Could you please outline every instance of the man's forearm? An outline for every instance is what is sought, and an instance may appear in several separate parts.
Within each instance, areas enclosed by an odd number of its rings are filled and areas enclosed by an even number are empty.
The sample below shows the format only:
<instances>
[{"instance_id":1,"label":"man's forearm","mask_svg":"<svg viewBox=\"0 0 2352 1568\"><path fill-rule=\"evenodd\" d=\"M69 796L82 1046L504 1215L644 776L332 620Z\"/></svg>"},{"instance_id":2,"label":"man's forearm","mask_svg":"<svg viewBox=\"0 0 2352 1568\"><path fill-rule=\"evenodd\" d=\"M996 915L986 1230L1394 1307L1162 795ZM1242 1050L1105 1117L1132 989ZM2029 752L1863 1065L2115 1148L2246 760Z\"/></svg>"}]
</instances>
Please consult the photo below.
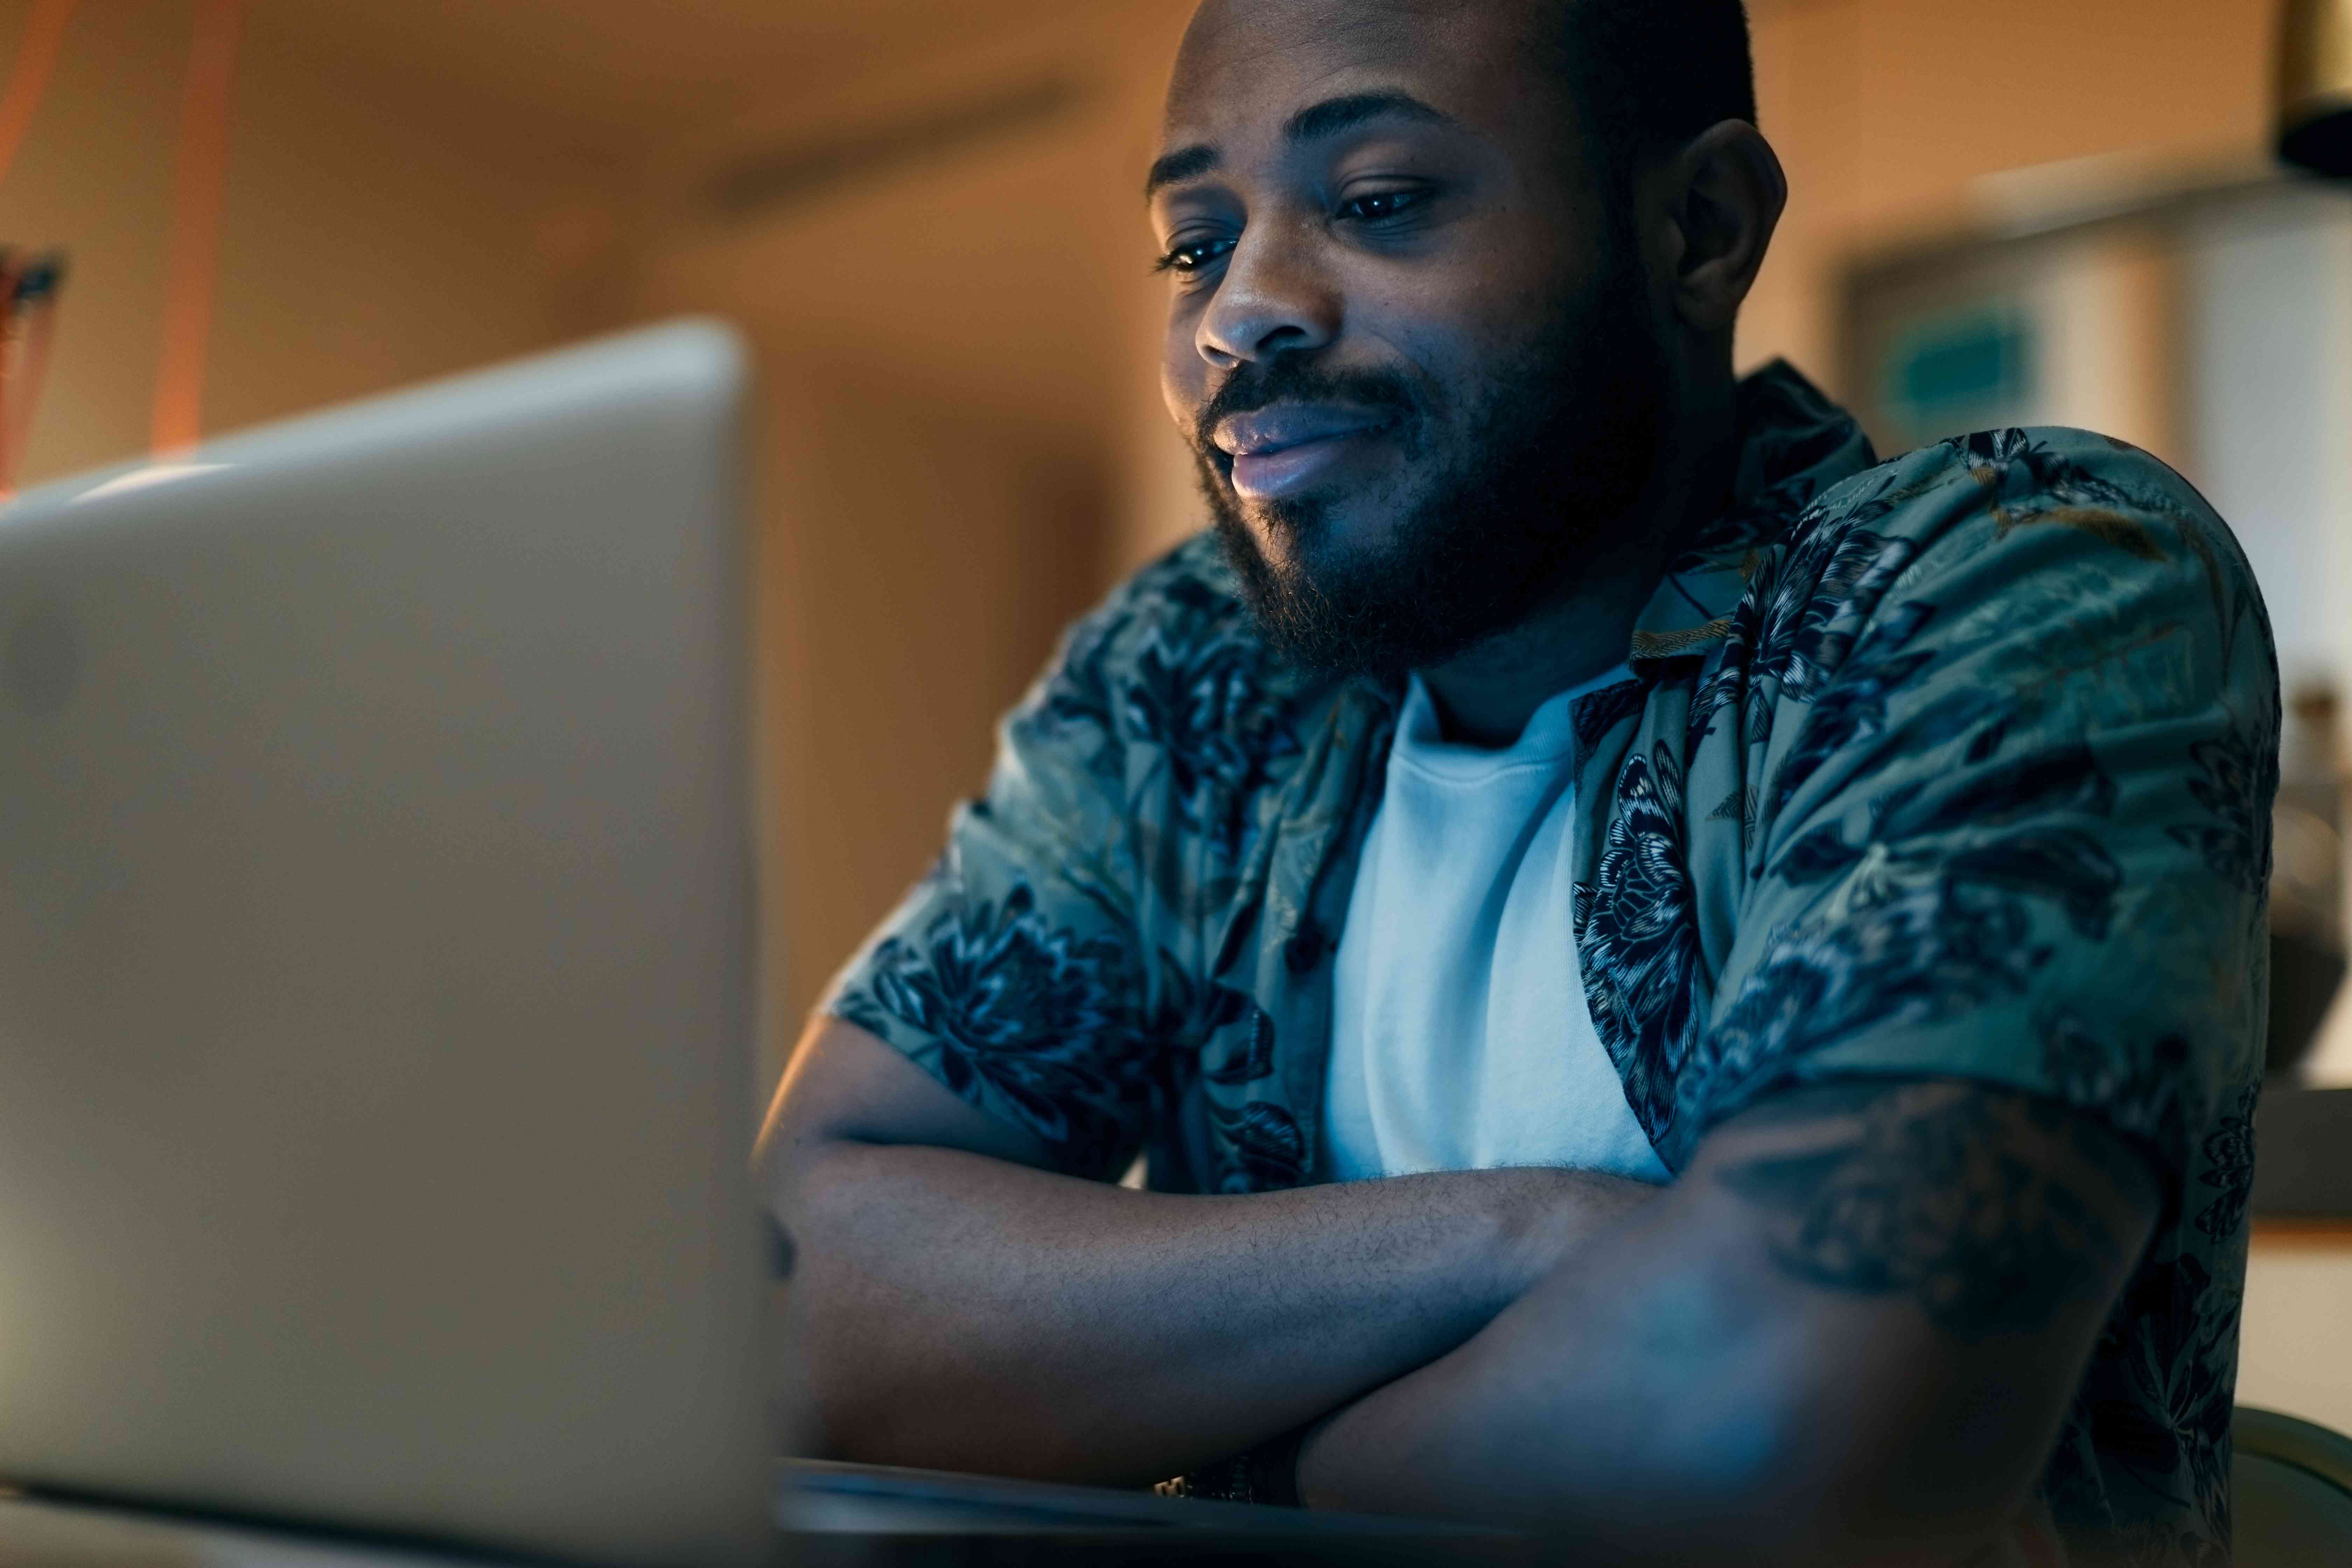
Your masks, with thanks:
<instances>
[{"instance_id":1,"label":"man's forearm","mask_svg":"<svg viewBox=\"0 0 2352 1568\"><path fill-rule=\"evenodd\" d=\"M1125 1191L945 1149L840 1142L810 1152L794 1173L786 1217L797 1245L793 1305L822 1440L831 1451L859 1459L1118 1483L1148 1482L1233 1453L1318 1415L1457 1346L1552 1267L1567 1248L1655 1192L1617 1178L1549 1170L1459 1173L1235 1197L1190 1197Z\"/></svg>"}]
</instances>

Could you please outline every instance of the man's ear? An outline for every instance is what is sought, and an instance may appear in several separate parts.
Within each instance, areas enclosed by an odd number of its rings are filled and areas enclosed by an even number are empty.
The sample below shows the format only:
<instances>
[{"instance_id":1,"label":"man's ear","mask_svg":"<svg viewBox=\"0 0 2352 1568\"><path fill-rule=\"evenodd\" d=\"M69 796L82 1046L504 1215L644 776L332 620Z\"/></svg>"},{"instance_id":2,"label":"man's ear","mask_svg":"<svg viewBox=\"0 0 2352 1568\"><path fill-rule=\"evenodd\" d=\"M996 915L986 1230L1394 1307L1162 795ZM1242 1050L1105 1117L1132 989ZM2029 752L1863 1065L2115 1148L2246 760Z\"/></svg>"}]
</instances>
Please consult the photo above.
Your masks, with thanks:
<instances>
[{"instance_id":1,"label":"man's ear","mask_svg":"<svg viewBox=\"0 0 2352 1568\"><path fill-rule=\"evenodd\" d=\"M1728 331L1757 275L1787 199L1787 181L1776 154L1756 127L1743 121L1727 120L1708 128L1660 168L1669 226L1670 299L1684 323L1701 332Z\"/></svg>"}]
</instances>

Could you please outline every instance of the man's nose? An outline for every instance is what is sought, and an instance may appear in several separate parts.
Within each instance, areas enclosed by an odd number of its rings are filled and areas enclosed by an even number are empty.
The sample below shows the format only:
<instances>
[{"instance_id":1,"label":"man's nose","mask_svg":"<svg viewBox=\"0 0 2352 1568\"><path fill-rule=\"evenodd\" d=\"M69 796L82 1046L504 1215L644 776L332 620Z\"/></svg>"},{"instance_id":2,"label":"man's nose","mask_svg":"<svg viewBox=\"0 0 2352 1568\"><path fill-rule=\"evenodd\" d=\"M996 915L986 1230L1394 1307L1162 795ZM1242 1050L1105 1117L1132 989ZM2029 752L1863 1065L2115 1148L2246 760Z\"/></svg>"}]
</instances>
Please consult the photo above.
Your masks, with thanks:
<instances>
[{"instance_id":1,"label":"man's nose","mask_svg":"<svg viewBox=\"0 0 2352 1568\"><path fill-rule=\"evenodd\" d=\"M1339 297L1308 256L1300 237L1286 235L1276 227L1262 225L1246 229L1227 259L1224 272L1196 331L1195 349L1212 367L1227 372L1244 363L1265 361L1284 352L1308 352L1329 344L1339 333L1342 316Z\"/></svg>"}]
</instances>

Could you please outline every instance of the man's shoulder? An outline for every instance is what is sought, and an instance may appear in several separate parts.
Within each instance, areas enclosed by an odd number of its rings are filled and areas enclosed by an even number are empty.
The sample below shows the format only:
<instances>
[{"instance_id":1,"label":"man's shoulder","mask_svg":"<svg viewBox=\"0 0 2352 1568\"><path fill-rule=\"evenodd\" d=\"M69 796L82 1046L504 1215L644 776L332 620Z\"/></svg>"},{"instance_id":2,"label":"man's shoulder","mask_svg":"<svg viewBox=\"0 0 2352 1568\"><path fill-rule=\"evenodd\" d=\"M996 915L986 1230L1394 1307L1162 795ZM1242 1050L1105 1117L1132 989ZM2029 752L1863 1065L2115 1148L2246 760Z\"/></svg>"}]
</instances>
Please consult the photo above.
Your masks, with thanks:
<instances>
[{"instance_id":1,"label":"man's shoulder","mask_svg":"<svg viewBox=\"0 0 2352 1568\"><path fill-rule=\"evenodd\" d=\"M2277 671L2253 579L2227 529L2189 484L2147 453L2087 431L2050 428L1978 432L1899 457L1832 487L1753 562L1750 585L1693 704L1693 767L1684 798L1741 831L1690 828L1748 856L1734 919L1747 945L1722 975L1712 1058L1676 1094L1718 1118L1780 1072L1820 1076L1931 1059L2100 1110L2184 1163L2190 1130L2207 1125L2252 1069L2245 991L2212 987L2179 956L2259 937L2277 731ZM2039 1062L2001 1053L2032 1040ZM1993 1024L2019 998L2026 1014Z\"/></svg>"},{"instance_id":2,"label":"man's shoulder","mask_svg":"<svg viewBox=\"0 0 2352 1568\"><path fill-rule=\"evenodd\" d=\"M2275 712L2277 675L2269 626L2252 574L2227 527L2183 478L2139 448L2084 430L2051 427L1977 432L1900 456L1830 487L1742 567L1748 577L1720 652L1703 674L1693 716L1710 732L1734 703L1743 708L1745 738L1788 737L1757 797L1762 816L1774 817L1803 791L1853 773L1888 785L1888 771L1940 766L1942 742L1970 733L1989 746L2109 723L2187 721L2184 715L2230 713L2256 741Z\"/></svg>"},{"instance_id":3,"label":"man's shoulder","mask_svg":"<svg viewBox=\"0 0 2352 1568\"><path fill-rule=\"evenodd\" d=\"M2121 439L2070 426L1991 428L1957 436L1885 460L1827 489L1796 519L1788 540L1792 546L1865 531L1927 544L1955 534L1989 534L1993 543L2005 543L2021 531L2048 523L2150 563L2165 553L2151 530L2196 538L2198 546L2221 547L2232 571L2245 568L2229 528L2187 479L2155 456Z\"/></svg>"},{"instance_id":4,"label":"man's shoulder","mask_svg":"<svg viewBox=\"0 0 2352 1568\"><path fill-rule=\"evenodd\" d=\"M1928 597L1943 605L1948 617L1969 601L2010 603L2077 593L2116 603L2189 589L2211 615L2210 629L2230 637L2252 630L2266 646L2269 633L2251 570L2230 528L2188 480L2156 457L2125 441L2075 427L1996 428L1958 436L1881 462L1829 488L1797 516L1751 580L1751 614L1795 608L1813 619L1842 613L1882 614Z\"/></svg>"}]
</instances>

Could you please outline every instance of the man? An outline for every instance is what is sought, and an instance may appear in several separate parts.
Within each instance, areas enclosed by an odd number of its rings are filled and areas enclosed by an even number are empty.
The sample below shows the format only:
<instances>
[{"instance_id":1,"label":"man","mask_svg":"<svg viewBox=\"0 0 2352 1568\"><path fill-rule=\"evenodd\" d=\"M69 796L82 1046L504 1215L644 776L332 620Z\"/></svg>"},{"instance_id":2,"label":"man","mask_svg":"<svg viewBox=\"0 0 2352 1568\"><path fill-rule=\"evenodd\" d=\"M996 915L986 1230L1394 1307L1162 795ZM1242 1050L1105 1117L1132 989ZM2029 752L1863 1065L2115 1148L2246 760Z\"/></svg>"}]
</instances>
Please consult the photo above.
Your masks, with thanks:
<instances>
[{"instance_id":1,"label":"man","mask_svg":"<svg viewBox=\"0 0 2352 1568\"><path fill-rule=\"evenodd\" d=\"M764 1141L824 1443L846 1458L1134 1485L1184 1472L1196 1490L1566 1531L1590 1559L1886 1560L2216 1562L2228 1551L2227 1444L2251 1152L2278 702L2264 616L2229 534L2185 482L2132 448L2074 430L1977 434L1879 465L1855 426L1784 365L1735 381L1731 333L1786 195L1756 118L1738 0L1209 0L1178 60L1149 199L1170 279L1166 400L1195 447L1215 526L1114 594L1009 721L988 793L958 814L945 858L844 973L796 1058ZM1150 1191L1109 1184L1147 1145Z\"/></svg>"}]
</instances>

